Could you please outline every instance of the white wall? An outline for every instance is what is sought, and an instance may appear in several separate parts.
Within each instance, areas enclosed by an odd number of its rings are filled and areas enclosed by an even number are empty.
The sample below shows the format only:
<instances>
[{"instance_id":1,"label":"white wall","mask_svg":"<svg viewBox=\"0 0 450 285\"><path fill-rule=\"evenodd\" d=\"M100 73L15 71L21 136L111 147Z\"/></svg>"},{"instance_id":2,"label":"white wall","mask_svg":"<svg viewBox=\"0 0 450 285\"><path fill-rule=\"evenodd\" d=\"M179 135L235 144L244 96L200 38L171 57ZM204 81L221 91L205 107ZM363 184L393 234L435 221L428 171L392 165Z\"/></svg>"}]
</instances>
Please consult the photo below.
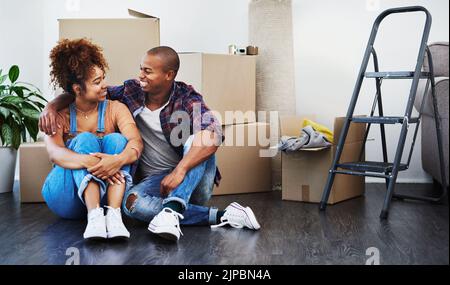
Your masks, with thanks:
<instances>
[{"instance_id":1,"label":"white wall","mask_svg":"<svg viewBox=\"0 0 450 285\"><path fill-rule=\"evenodd\" d=\"M425 6L433 16L433 21L429 41L449 41L449 1L441 0L379 0L339 0L293 0L294 38L297 114L318 114L318 121L331 126L335 116L345 116L373 22L378 14L387 8L417 5ZM424 17L420 14L389 16L381 25L375 46L378 54L381 70L413 70L416 62L419 40L423 27ZM392 81L384 80L382 88L384 108L387 114L404 114L406 99L409 93L410 81ZM422 170L420 155L420 134L418 135L410 170L399 174L399 182L428 182L431 178ZM382 160L379 129L376 125L368 136L375 141L368 141L366 148L366 160ZM361 92L362 96L355 113L369 114L374 94L374 82L366 80ZM388 157L393 158L400 128L396 127L387 127ZM406 144L408 150L410 140ZM412 130L408 136L412 137ZM369 179L368 181L381 181ZM373 66L370 62L369 67Z\"/></svg>"},{"instance_id":2,"label":"white wall","mask_svg":"<svg viewBox=\"0 0 450 285\"><path fill-rule=\"evenodd\" d=\"M42 7L38 1L20 0L10 1L12 0L0 0L0 25L1 29L0 52L0 69L3 69L3 73L7 72L12 65L18 65L20 69L20 75L19 80L32 83L38 87L42 88L42 72L43 60L42 56L43 44L42 38L43 28Z\"/></svg>"}]
</instances>

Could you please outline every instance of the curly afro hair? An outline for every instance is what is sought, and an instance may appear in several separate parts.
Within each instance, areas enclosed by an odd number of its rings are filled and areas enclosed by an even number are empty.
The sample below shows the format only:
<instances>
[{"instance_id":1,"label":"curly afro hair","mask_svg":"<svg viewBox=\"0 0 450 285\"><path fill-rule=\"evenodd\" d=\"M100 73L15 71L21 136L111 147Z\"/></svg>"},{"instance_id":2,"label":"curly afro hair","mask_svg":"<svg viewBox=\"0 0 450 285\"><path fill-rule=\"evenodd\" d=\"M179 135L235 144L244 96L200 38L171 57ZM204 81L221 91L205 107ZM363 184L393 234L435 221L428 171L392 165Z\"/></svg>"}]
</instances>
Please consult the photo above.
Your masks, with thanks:
<instances>
[{"instance_id":1,"label":"curly afro hair","mask_svg":"<svg viewBox=\"0 0 450 285\"><path fill-rule=\"evenodd\" d=\"M50 53L50 69L51 83L56 87L60 87L71 94L75 95L72 88L72 84L78 84L85 90L85 81L89 78L90 74L95 66L99 68L104 72L109 67L102 53L102 49L85 38L74 40L64 39L60 40Z\"/></svg>"}]
</instances>

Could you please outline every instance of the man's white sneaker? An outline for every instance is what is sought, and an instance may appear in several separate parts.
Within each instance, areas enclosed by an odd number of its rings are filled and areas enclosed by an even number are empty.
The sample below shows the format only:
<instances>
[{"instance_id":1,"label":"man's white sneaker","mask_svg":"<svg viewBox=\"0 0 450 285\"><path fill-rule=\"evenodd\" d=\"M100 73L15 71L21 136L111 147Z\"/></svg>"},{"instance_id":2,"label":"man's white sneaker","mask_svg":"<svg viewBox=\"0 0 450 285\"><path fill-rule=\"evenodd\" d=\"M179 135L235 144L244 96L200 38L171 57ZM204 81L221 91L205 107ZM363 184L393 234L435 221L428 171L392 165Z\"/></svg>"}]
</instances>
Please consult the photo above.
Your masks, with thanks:
<instances>
[{"instance_id":1,"label":"man's white sneaker","mask_svg":"<svg viewBox=\"0 0 450 285\"><path fill-rule=\"evenodd\" d=\"M180 228L179 219L185 218L181 214L169 208L165 208L153 218L148 227L149 231L158 235L166 239L174 241L178 241L182 233Z\"/></svg>"},{"instance_id":2,"label":"man's white sneaker","mask_svg":"<svg viewBox=\"0 0 450 285\"><path fill-rule=\"evenodd\" d=\"M211 225L211 228L221 227L225 225L229 225L236 228L241 228L246 227L253 230L259 230L260 226L252 210L248 207L244 207L237 203L233 202L225 209L225 213L220 219L221 223L216 225Z\"/></svg>"},{"instance_id":3,"label":"man's white sneaker","mask_svg":"<svg viewBox=\"0 0 450 285\"><path fill-rule=\"evenodd\" d=\"M122 218L120 207L115 209L111 207L107 206L105 207L108 208L106 216L106 223L107 237L110 238L129 238L130 234L123 223Z\"/></svg>"},{"instance_id":4,"label":"man's white sneaker","mask_svg":"<svg viewBox=\"0 0 450 285\"><path fill-rule=\"evenodd\" d=\"M86 239L104 239L107 237L106 226L105 218L103 208L97 208L89 211L88 215L87 224L83 237Z\"/></svg>"}]
</instances>

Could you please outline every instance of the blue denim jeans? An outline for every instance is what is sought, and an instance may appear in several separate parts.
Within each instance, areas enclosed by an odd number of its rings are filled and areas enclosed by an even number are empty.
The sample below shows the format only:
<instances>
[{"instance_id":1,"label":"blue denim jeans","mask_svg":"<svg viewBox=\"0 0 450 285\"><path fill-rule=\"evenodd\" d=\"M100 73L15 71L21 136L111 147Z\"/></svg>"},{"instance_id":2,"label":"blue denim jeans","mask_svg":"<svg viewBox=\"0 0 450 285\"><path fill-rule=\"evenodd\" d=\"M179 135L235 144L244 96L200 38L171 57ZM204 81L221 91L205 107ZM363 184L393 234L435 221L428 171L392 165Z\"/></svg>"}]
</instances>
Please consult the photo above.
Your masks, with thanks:
<instances>
[{"instance_id":1,"label":"blue denim jeans","mask_svg":"<svg viewBox=\"0 0 450 285\"><path fill-rule=\"evenodd\" d=\"M85 169L64 169L56 164L45 180L42 190L42 194L49 208L57 215L63 218L72 219L80 219L86 217L87 211L84 201L83 194L88 184L92 179L99 183L100 189L101 205L103 206L106 201L107 182L100 179L92 175ZM85 132L78 135L67 143L67 148L79 154L86 154L98 152L109 154L120 154L125 148L128 140L122 135L118 133L109 134L101 138L96 137L93 133ZM127 165L121 169L125 177L126 183L126 188L132 187L132 179L129 173L131 167Z\"/></svg>"},{"instance_id":2,"label":"blue denim jeans","mask_svg":"<svg viewBox=\"0 0 450 285\"><path fill-rule=\"evenodd\" d=\"M215 155L212 155L210 158L196 166L186 173L185 177L181 184L174 189L166 198L161 197L160 190L160 186L161 182L166 175L170 174L171 170L159 174L144 178L140 183L130 188L126 193L123 202L123 212L129 217L146 222L150 222L163 208L166 203L172 201L176 201L182 204L184 211L183 213L184 219L179 222L184 225L207 225L216 223L217 208L211 208L203 206L210 198L213 190L216 168ZM186 155L192 145L193 137L192 135L184 145L184 155ZM129 209L126 208L126 201L130 195L136 195L135 200Z\"/></svg>"}]
</instances>

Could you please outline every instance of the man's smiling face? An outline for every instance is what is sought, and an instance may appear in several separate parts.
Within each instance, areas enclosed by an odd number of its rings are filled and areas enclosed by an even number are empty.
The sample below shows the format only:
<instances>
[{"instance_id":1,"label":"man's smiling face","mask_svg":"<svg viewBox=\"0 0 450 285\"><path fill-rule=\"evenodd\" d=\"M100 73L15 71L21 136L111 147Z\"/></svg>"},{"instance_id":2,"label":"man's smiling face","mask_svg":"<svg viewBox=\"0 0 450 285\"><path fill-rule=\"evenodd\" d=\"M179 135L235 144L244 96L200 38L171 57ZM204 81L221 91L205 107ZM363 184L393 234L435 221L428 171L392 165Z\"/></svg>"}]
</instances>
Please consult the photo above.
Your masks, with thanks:
<instances>
[{"instance_id":1,"label":"man's smiling face","mask_svg":"<svg viewBox=\"0 0 450 285\"><path fill-rule=\"evenodd\" d=\"M159 56L151 54L148 54L143 57L140 67L140 71L139 76L140 85L143 91L149 94L157 94L164 90L169 86L171 86L173 79L171 75L171 71L166 71L163 60Z\"/></svg>"}]
</instances>

